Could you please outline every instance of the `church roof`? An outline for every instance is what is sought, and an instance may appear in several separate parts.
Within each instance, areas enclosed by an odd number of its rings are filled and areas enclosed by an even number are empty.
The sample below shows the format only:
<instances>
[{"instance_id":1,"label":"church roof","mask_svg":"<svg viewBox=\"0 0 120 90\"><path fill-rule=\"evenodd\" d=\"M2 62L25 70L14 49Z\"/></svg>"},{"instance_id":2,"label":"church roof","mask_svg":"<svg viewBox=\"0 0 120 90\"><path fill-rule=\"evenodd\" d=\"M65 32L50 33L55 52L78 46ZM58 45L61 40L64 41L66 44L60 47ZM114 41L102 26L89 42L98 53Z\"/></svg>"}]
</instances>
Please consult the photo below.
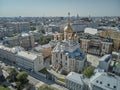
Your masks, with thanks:
<instances>
[{"instance_id":1,"label":"church roof","mask_svg":"<svg viewBox=\"0 0 120 90\"><path fill-rule=\"evenodd\" d=\"M72 33L72 28L69 22L65 28L64 27L64 32L71 33Z\"/></svg>"},{"instance_id":2,"label":"church roof","mask_svg":"<svg viewBox=\"0 0 120 90\"><path fill-rule=\"evenodd\" d=\"M81 51L80 47L79 47L74 50L72 51L74 52L69 51L67 48L71 47L67 44L67 42L60 43L60 41L53 50L53 52L62 52L68 56L70 58L75 58L77 60L83 60L85 58L85 54Z\"/></svg>"}]
</instances>

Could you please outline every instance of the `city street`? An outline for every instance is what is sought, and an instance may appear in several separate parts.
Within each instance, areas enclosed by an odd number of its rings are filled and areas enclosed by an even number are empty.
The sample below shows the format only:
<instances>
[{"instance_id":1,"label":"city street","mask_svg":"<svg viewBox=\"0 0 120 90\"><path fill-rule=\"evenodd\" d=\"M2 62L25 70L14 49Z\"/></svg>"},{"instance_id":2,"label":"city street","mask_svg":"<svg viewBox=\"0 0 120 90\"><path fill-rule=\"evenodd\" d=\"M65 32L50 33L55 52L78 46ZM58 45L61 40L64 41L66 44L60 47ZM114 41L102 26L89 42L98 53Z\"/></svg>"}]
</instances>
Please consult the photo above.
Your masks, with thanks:
<instances>
[{"instance_id":1,"label":"city street","mask_svg":"<svg viewBox=\"0 0 120 90\"><path fill-rule=\"evenodd\" d=\"M50 80L49 80L42 76L37 74L38 73L32 72L31 72L21 67L16 65L17 64L14 64L7 60L3 60L1 57L0 60L6 64L7 65L13 66L17 68L21 68L21 69L29 74L28 79L29 79L31 84L35 85L40 84L38 85L46 83L47 84L60 90L68 90L68 89L62 86L61 86Z\"/></svg>"}]
</instances>

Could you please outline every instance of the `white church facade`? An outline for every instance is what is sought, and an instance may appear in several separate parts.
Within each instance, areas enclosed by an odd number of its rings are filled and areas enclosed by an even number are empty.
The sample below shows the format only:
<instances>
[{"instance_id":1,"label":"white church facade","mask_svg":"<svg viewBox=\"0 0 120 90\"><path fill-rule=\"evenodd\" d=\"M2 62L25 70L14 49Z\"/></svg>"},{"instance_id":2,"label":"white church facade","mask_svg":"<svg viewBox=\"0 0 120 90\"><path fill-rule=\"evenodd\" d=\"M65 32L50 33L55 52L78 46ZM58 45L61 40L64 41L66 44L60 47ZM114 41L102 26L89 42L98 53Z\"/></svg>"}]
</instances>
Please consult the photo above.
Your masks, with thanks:
<instances>
[{"instance_id":1,"label":"white church facade","mask_svg":"<svg viewBox=\"0 0 120 90\"><path fill-rule=\"evenodd\" d=\"M83 69L85 64L86 58L86 57L85 53L83 53L78 42L78 34L76 33L73 35L72 29L69 21L67 25L64 29L64 35L62 34L56 35L54 36L54 40L57 41L57 45L54 48L52 52L52 67L54 67L58 72L63 70L67 72L71 72L72 71L77 72L81 72Z\"/></svg>"}]
</instances>

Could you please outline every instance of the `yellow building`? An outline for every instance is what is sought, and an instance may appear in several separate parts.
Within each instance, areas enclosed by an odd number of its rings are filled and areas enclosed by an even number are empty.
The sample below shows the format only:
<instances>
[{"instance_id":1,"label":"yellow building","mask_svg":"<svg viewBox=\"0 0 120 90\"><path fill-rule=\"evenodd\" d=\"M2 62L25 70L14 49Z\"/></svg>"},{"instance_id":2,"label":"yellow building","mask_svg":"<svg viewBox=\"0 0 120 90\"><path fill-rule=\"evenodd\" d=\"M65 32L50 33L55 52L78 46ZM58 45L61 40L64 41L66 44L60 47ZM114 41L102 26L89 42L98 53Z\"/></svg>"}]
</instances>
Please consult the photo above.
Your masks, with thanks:
<instances>
[{"instance_id":1,"label":"yellow building","mask_svg":"<svg viewBox=\"0 0 120 90\"><path fill-rule=\"evenodd\" d=\"M114 30L110 29L108 29L104 31L99 34L103 37L109 37L113 39L113 46L114 50L118 51L120 48L120 32L118 32Z\"/></svg>"}]
</instances>

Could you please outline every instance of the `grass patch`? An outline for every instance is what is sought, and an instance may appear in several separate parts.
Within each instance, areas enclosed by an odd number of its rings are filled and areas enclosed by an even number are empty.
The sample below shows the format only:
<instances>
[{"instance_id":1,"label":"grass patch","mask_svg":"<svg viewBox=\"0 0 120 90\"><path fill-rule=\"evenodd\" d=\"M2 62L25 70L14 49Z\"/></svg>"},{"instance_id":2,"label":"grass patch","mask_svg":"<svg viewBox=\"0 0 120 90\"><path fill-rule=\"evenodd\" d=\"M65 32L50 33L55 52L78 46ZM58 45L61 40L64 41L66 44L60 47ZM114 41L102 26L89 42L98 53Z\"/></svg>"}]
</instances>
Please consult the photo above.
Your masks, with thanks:
<instances>
[{"instance_id":1,"label":"grass patch","mask_svg":"<svg viewBox=\"0 0 120 90\"><path fill-rule=\"evenodd\" d=\"M58 80L65 83L65 79L63 78L58 78Z\"/></svg>"},{"instance_id":2,"label":"grass patch","mask_svg":"<svg viewBox=\"0 0 120 90\"><path fill-rule=\"evenodd\" d=\"M47 68L44 68L38 72L45 74L49 74L49 72L45 69Z\"/></svg>"}]
</instances>

